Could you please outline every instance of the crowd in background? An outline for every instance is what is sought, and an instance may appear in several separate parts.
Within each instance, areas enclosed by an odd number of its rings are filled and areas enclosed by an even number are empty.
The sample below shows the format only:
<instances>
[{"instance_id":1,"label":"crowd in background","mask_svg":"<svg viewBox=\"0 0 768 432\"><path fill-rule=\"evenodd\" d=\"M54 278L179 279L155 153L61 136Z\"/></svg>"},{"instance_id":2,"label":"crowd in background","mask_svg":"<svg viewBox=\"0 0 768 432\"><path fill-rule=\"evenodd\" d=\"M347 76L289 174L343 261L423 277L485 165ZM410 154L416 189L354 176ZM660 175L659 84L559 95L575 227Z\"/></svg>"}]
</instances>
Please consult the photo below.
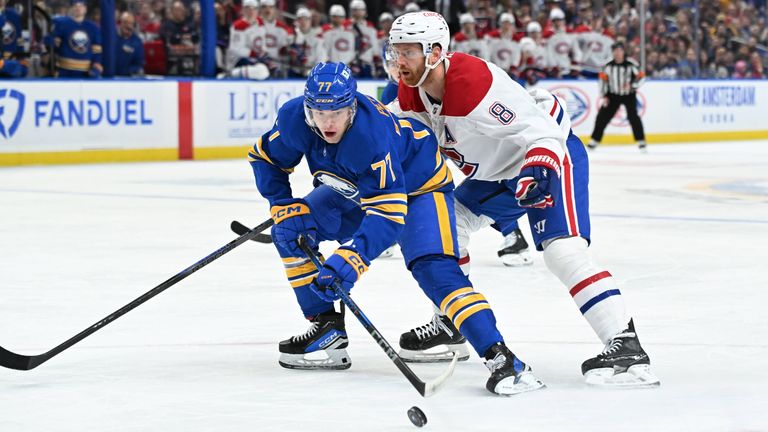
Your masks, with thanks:
<instances>
[{"instance_id":1,"label":"crowd in background","mask_svg":"<svg viewBox=\"0 0 768 432\"><path fill-rule=\"evenodd\" d=\"M467 52L495 62L516 78L530 82L543 78L569 78L592 77L611 57L610 45L617 40L624 41L629 56L640 61L641 21L636 0L424 0L420 1L306 0L302 2L281 0L215 0L214 5L216 21L216 62L218 75L261 79L305 76L317 61L342 61L349 64L358 77L386 78L386 58L383 48L391 21L404 12L430 9L442 13L452 29L451 51ZM645 17L646 75L656 79L691 78L766 78L764 63L768 57L768 32L765 0L736 1L700 0L698 10L687 0L647 0ZM118 75L198 75L201 32L198 0L117 0L118 41L116 51ZM58 26L59 34L50 34L38 44L20 41L19 55L39 54L43 65L60 65L65 61L84 77L100 77L100 67L94 67L99 35L92 35L93 58L88 68L65 41L89 20L97 27L102 22L98 0L48 0L35 3L53 19L49 23L39 22L37 34L49 33ZM13 10L22 11L20 20L24 26L24 0L8 3L2 23L4 46L10 37L8 27L14 22ZM78 5L84 5L84 18L68 24L71 34L62 33L63 21L81 12ZM32 76L46 75L45 67L37 67ZM2 56L7 60L17 55L5 48Z\"/></svg>"}]
</instances>

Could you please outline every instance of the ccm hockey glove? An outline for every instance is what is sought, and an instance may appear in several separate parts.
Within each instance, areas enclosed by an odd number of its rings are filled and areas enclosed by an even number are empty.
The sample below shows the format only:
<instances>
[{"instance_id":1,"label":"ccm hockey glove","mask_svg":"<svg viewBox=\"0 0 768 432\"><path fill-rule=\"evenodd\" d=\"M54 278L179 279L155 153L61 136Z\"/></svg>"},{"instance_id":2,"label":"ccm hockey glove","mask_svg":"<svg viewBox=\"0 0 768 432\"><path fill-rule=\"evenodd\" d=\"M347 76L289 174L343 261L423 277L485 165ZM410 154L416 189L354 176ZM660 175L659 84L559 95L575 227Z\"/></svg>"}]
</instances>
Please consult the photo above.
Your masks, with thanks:
<instances>
[{"instance_id":1,"label":"ccm hockey glove","mask_svg":"<svg viewBox=\"0 0 768 432\"><path fill-rule=\"evenodd\" d=\"M520 207L542 209L553 206L559 198L561 192L560 175L560 164L557 156L546 150L537 148L530 150L527 154L515 187L515 196Z\"/></svg>"},{"instance_id":2,"label":"ccm hockey glove","mask_svg":"<svg viewBox=\"0 0 768 432\"><path fill-rule=\"evenodd\" d=\"M334 282L338 281L344 291L348 293L360 277L368 268L370 261L360 254L351 246L342 246L326 261L323 267L319 272L315 281L310 285L310 289L319 297L325 301L332 302L340 298L332 288Z\"/></svg>"},{"instance_id":3,"label":"ccm hockey glove","mask_svg":"<svg viewBox=\"0 0 768 432\"><path fill-rule=\"evenodd\" d=\"M279 245L288 251L294 256L304 256L304 252L300 249L297 241L300 235L303 235L309 247L314 249L317 245L317 225L310 213L310 209L304 199L288 199L276 200L270 211L273 219L275 223L271 230L273 242Z\"/></svg>"}]
</instances>

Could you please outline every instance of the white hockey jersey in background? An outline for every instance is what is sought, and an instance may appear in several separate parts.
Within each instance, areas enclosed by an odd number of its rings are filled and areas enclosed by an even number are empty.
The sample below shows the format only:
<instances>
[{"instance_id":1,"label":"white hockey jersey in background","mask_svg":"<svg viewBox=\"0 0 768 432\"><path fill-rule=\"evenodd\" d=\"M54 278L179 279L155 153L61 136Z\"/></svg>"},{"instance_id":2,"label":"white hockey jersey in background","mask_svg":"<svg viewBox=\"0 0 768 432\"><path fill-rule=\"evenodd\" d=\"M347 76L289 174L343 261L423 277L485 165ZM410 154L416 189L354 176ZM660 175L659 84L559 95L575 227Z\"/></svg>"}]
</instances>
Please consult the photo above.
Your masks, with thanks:
<instances>
[{"instance_id":1,"label":"white hockey jersey in background","mask_svg":"<svg viewBox=\"0 0 768 432\"><path fill-rule=\"evenodd\" d=\"M484 60L461 53L451 53L446 60L445 94L442 103L432 103L422 89L409 87L401 82L398 91L398 100L392 106L396 114L420 119L430 125L437 135L443 153L454 161L464 174L471 178L494 181L513 178L518 175L526 155L544 155L555 158L559 165L563 159L566 135L557 122L558 116L566 117L567 113L552 100L552 107L548 113L538 105L536 99L498 67ZM547 104L545 96L538 103Z\"/></svg>"}]
</instances>

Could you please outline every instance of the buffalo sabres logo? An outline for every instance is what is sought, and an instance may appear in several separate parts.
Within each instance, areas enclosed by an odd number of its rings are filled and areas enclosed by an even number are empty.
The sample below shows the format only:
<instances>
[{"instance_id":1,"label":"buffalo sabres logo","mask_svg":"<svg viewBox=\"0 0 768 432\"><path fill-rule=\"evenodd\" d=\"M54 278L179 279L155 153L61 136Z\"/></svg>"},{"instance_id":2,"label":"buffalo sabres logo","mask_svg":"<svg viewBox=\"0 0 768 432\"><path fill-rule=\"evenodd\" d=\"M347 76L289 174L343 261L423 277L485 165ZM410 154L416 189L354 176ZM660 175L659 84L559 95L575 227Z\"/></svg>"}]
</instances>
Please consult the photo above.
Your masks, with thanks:
<instances>
[{"instance_id":1,"label":"buffalo sabres logo","mask_svg":"<svg viewBox=\"0 0 768 432\"><path fill-rule=\"evenodd\" d=\"M25 102L25 97L23 93L13 89L0 89L0 136L7 139L13 136L16 132L20 124L24 110Z\"/></svg>"},{"instance_id":2,"label":"buffalo sabres logo","mask_svg":"<svg viewBox=\"0 0 768 432\"><path fill-rule=\"evenodd\" d=\"M9 22L5 22L2 28L2 41L3 45L10 45L15 43L16 37L16 30L14 26Z\"/></svg>"},{"instance_id":3,"label":"buffalo sabres logo","mask_svg":"<svg viewBox=\"0 0 768 432\"><path fill-rule=\"evenodd\" d=\"M331 188L338 193L348 199L354 199L358 194L358 188L352 183L327 172L319 171L314 175L317 181Z\"/></svg>"},{"instance_id":4,"label":"buffalo sabres logo","mask_svg":"<svg viewBox=\"0 0 768 432\"><path fill-rule=\"evenodd\" d=\"M84 31L80 30L75 30L72 34L69 39L69 44L71 49L79 54L83 54L89 51L90 46L90 42L88 34Z\"/></svg>"}]
</instances>

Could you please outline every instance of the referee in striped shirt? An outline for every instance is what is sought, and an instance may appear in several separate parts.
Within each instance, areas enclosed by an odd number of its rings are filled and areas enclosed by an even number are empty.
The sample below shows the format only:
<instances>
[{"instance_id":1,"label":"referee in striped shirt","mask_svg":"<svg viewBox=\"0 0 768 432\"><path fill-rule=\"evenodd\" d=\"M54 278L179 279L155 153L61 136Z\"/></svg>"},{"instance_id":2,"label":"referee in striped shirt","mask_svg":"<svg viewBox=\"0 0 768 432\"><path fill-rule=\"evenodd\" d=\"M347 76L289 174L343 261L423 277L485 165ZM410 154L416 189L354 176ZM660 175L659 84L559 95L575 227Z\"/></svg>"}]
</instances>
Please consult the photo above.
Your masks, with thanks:
<instances>
[{"instance_id":1,"label":"referee in striped shirt","mask_svg":"<svg viewBox=\"0 0 768 432\"><path fill-rule=\"evenodd\" d=\"M643 125L637 111L636 89L644 82L644 73L639 68L635 61L626 58L623 42L617 42L612 45L613 60L606 64L599 76L600 81L601 107L598 112L595 124L588 147L593 150L598 146L603 136L606 127L621 105L625 106L628 119L631 125L634 137L641 151L645 151L646 145Z\"/></svg>"}]
</instances>

